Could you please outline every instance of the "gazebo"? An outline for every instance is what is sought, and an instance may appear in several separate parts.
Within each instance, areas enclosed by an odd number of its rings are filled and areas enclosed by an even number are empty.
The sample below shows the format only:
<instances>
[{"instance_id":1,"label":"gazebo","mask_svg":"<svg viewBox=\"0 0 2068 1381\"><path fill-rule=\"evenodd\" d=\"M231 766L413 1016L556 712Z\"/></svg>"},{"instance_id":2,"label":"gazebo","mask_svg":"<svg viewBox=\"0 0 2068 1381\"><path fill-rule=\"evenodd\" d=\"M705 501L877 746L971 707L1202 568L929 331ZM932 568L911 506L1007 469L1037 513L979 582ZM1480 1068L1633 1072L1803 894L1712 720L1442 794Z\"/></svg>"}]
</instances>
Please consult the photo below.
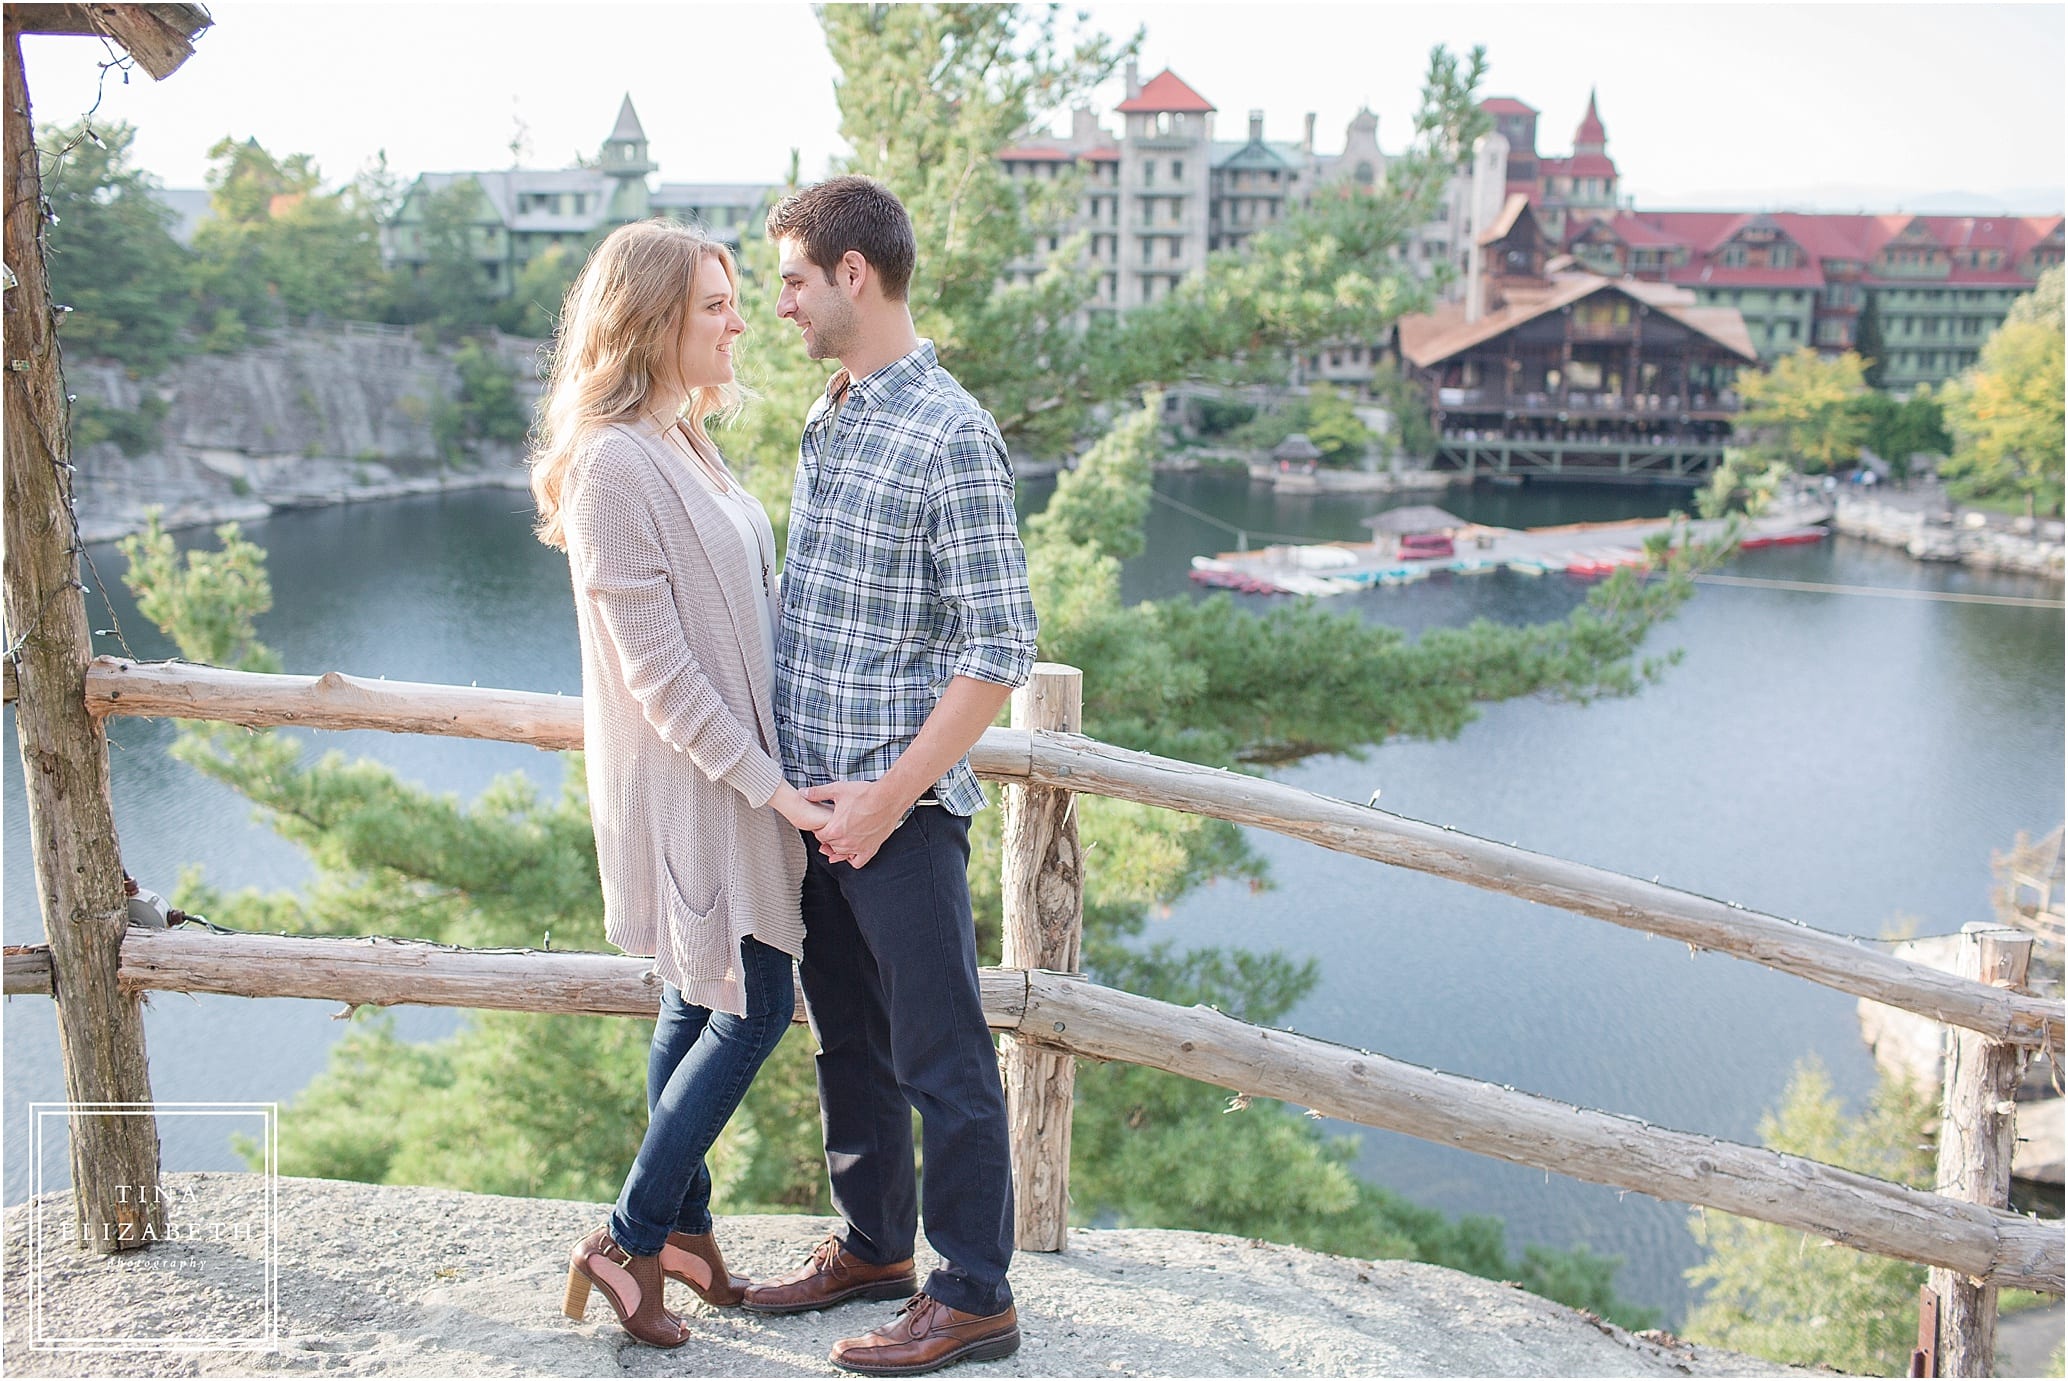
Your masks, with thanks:
<instances>
[{"instance_id":1,"label":"gazebo","mask_svg":"<svg viewBox=\"0 0 2068 1381\"><path fill-rule=\"evenodd\" d=\"M1322 454L1306 434L1295 432L1288 436L1271 451L1272 458L1278 462L1281 469L1295 468L1310 468L1321 460Z\"/></svg>"},{"instance_id":2,"label":"gazebo","mask_svg":"<svg viewBox=\"0 0 2068 1381\"><path fill-rule=\"evenodd\" d=\"M1453 533L1469 525L1465 520L1435 506L1417 505L1389 510L1361 520L1362 524L1377 533L1394 536L1434 532Z\"/></svg>"}]
</instances>

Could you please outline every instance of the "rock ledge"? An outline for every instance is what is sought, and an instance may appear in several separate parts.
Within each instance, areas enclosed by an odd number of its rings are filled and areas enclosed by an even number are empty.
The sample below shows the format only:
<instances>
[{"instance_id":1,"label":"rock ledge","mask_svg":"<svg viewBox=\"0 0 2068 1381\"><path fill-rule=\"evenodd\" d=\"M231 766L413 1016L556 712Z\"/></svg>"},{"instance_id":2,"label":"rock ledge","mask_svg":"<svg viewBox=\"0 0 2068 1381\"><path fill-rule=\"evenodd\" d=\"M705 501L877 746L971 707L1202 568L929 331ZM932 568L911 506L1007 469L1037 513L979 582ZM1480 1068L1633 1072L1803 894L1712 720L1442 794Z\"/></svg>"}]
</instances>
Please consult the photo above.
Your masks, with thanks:
<instances>
[{"instance_id":1,"label":"rock ledge","mask_svg":"<svg viewBox=\"0 0 2068 1381\"><path fill-rule=\"evenodd\" d=\"M68 1193L9 1208L5 1216L5 1346L11 1375L765 1376L837 1375L824 1359L833 1341L888 1319L891 1306L864 1303L782 1319L708 1309L678 1286L669 1295L697 1333L685 1348L668 1354L629 1343L599 1299L582 1325L559 1313L566 1247L606 1212L597 1205L307 1179L278 1181L278 1348L270 1352L37 1351L34 1337L254 1336L263 1330L264 1248L238 1231L264 1215L264 1180L249 1174L168 1175L171 1229L183 1239L104 1259L49 1240L71 1220ZM1160 1230L1082 1230L1062 1254L1021 1254L1012 1273L1025 1343L1013 1359L954 1368L955 1377L1010 1376L1750 1376L1790 1370L1759 1359L1630 1333L1510 1287L1418 1263L1357 1261L1224 1236ZM722 1218L719 1229L734 1270L765 1276L794 1265L830 1224L797 1215ZM39 1214L47 1241L38 1267L30 1233Z\"/></svg>"}]
</instances>

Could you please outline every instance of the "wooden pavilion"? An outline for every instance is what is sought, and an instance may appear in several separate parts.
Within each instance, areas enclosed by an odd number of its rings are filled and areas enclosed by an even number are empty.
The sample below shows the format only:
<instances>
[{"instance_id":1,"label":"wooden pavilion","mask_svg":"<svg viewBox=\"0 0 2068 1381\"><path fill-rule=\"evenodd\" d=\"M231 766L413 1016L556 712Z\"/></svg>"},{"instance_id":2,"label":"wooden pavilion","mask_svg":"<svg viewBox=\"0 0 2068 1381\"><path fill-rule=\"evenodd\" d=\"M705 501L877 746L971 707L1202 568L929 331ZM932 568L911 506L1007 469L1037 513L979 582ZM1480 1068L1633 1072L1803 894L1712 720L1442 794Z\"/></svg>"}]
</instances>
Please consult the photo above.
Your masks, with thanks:
<instances>
[{"instance_id":1,"label":"wooden pavilion","mask_svg":"<svg viewBox=\"0 0 2068 1381\"><path fill-rule=\"evenodd\" d=\"M1518 194L1480 240L1480 266L1465 300L1398 323L1398 351L1405 369L1426 389L1439 437L1436 467L1496 476L1696 482L1720 460L1739 403L1733 388L1738 369L1758 364L1757 352L1736 309L1700 306L1688 288L1593 273L1555 250L1537 226L1526 200Z\"/></svg>"}]
</instances>

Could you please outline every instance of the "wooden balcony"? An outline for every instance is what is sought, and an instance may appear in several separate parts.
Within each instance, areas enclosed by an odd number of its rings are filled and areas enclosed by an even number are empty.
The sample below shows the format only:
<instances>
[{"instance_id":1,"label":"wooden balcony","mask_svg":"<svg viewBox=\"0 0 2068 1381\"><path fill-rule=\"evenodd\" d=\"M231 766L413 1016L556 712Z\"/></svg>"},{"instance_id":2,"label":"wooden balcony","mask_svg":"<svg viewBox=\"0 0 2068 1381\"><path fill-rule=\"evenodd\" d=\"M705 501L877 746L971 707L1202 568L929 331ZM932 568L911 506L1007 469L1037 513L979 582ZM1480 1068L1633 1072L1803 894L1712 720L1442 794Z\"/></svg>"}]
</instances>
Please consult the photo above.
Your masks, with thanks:
<instances>
[{"instance_id":1,"label":"wooden balcony","mask_svg":"<svg viewBox=\"0 0 2068 1381\"><path fill-rule=\"evenodd\" d=\"M1573 389L1550 391L1511 391L1495 384L1471 388L1437 388L1433 401L1434 408L1443 413L1498 412L1520 416L1575 416L1665 420L1680 417L1708 417L1726 419L1739 412L1740 402L1734 391L1699 391L1690 395L1655 393L1629 394Z\"/></svg>"}]
</instances>

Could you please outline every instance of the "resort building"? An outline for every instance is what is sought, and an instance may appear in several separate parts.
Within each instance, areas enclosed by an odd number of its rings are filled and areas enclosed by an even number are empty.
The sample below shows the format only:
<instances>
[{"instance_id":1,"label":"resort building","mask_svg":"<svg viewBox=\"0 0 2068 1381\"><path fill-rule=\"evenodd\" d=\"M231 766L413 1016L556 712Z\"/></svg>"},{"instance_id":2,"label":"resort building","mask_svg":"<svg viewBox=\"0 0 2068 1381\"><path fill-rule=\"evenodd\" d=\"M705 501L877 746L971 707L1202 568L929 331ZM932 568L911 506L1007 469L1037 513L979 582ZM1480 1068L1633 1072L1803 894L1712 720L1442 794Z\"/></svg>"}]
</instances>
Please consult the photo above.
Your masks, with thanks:
<instances>
[{"instance_id":1,"label":"resort building","mask_svg":"<svg viewBox=\"0 0 2068 1381\"><path fill-rule=\"evenodd\" d=\"M1216 106L1168 69L1143 83L1136 65L1129 63L1117 134L1108 131L1089 108L1073 110L1070 134L1032 136L1000 153L1007 175L1028 188L1078 167L1080 194L1061 216L1036 225L1032 255L1007 266L1006 281L1031 281L1045 271L1047 260L1071 235L1086 234L1083 262L1097 274L1093 310L1124 312L1166 297L1186 275L1200 271L1213 250L1237 250L1331 182L1348 181L1369 188L1384 182L1388 161L1379 144L1377 115L1361 109L1347 125L1341 150L1324 154L1316 148L1316 117L1308 113L1300 141L1267 139L1264 111L1251 110L1242 140L1215 139ZM1459 297L1475 227L1499 212L1507 179L1505 139L1491 135L1476 148L1474 168L1447 188L1435 220L1416 231L1409 253L1425 275L1446 262L1457 272L1448 294ZM1379 354L1371 343L1343 342L1298 362L1301 377L1367 385Z\"/></svg>"},{"instance_id":2,"label":"resort building","mask_svg":"<svg viewBox=\"0 0 2068 1381\"><path fill-rule=\"evenodd\" d=\"M468 225L468 242L488 284L497 295L508 295L526 263L556 246L578 251L613 227L657 215L692 223L737 248L742 230L758 221L775 186L760 184L649 184L658 167L628 93L594 163L557 170L523 169L423 174L417 178L383 231L383 254L390 266L420 270L427 259L425 216L427 197L466 183L473 185Z\"/></svg>"},{"instance_id":3,"label":"resort building","mask_svg":"<svg viewBox=\"0 0 2068 1381\"><path fill-rule=\"evenodd\" d=\"M1506 477L1696 481L1720 461L1739 403L1733 386L1739 369L1758 365L1758 353L1734 307L1705 305L1692 290L1673 284L1595 272L1565 253L1537 220L1527 195L1513 192L1498 220L1480 235L1471 297L1398 322L1395 339L1403 369L1426 390L1439 437L1435 468Z\"/></svg>"},{"instance_id":4,"label":"resort building","mask_svg":"<svg viewBox=\"0 0 2068 1381\"><path fill-rule=\"evenodd\" d=\"M1828 354L1855 349L1880 360L1880 385L1899 392L1952 378L1976 362L1982 345L2043 272L2063 262L2063 217L1988 217L1624 211L1585 226L1568 241L1573 256L1598 272L1678 285L1693 291L1703 304L1738 308L1763 359L1769 360L1808 345Z\"/></svg>"},{"instance_id":5,"label":"resort building","mask_svg":"<svg viewBox=\"0 0 2068 1381\"><path fill-rule=\"evenodd\" d=\"M1617 206L1617 168L1606 152L1607 135L1598 111L1595 92L1590 91L1587 109L1574 135L1574 148L1571 157L1549 157L1537 153L1537 109L1513 97L1495 97L1481 102L1480 109L1493 118L1495 130L1507 143L1506 192L1526 196L1544 233L1561 246L1588 223L1613 216Z\"/></svg>"}]
</instances>

